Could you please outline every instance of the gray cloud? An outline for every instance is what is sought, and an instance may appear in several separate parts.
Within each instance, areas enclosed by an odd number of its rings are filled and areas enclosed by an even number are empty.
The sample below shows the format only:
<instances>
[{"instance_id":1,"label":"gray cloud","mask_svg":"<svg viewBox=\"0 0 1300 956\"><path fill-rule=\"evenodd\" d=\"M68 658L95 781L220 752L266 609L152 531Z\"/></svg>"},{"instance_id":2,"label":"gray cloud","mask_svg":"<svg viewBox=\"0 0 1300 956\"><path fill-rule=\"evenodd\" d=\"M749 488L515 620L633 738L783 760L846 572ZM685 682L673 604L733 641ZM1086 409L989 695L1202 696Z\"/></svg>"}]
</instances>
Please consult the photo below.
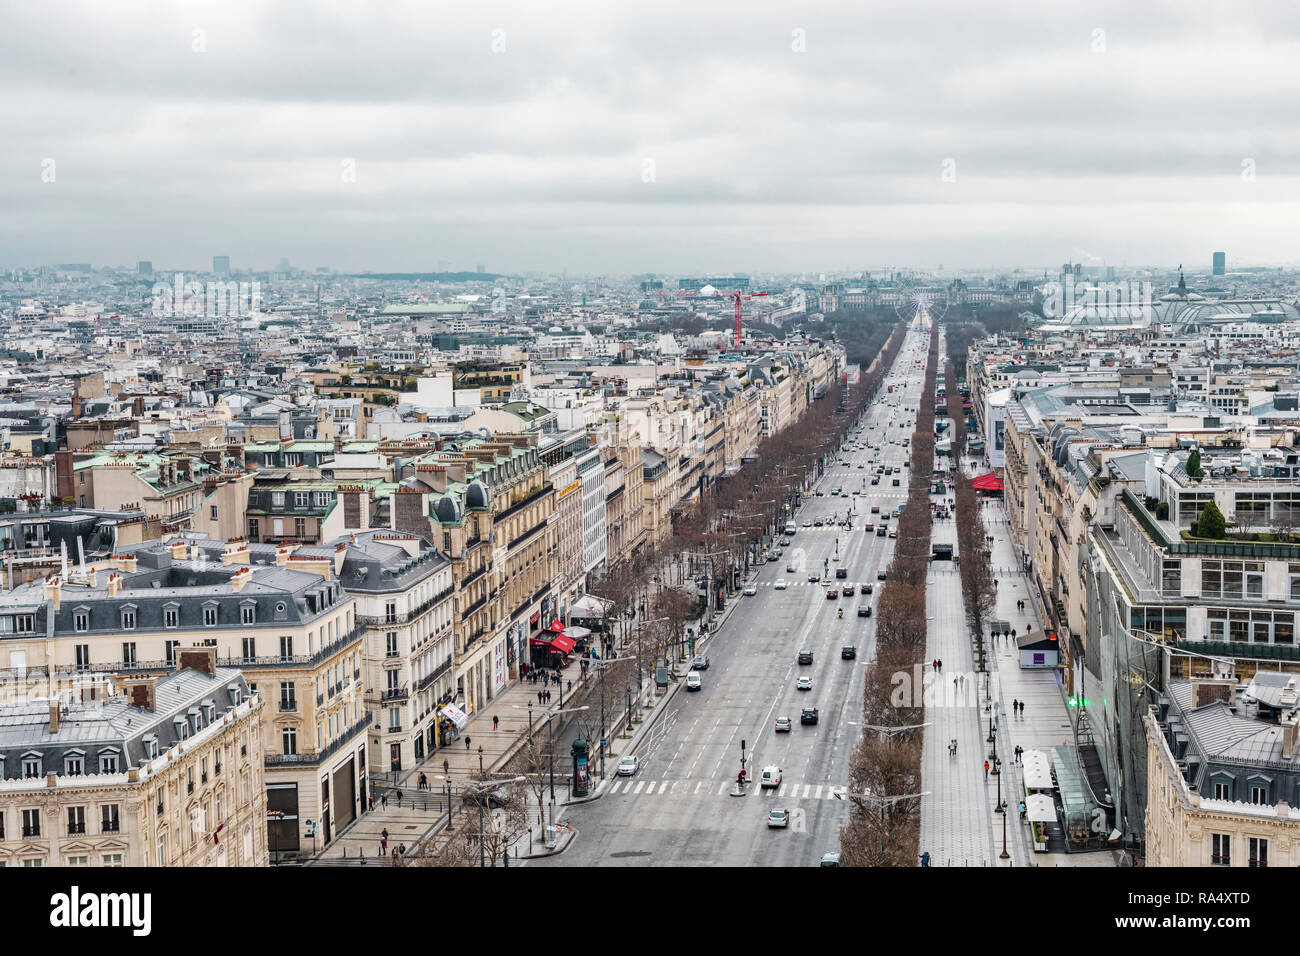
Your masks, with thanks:
<instances>
[{"instance_id":1,"label":"gray cloud","mask_svg":"<svg viewBox=\"0 0 1300 956\"><path fill-rule=\"evenodd\" d=\"M484 261L497 270L666 271L703 268L765 270L908 264L1058 263L1080 247L1115 261L1206 260L1211 248L1233 248L1234 259L1285 260L1300 187L1296 18L1285 4L1093 3L1062 9L1036 3L891 5L703 4L380 4L34 4L10 10L0 42L0 109L6 118L6 147L0 156L0 264L153 259L157 267L197 268L221 251L241 266L266 267L280 257L349 269L409 269ZM45 158L57 162L55 183L40 181ZM339 179L343 161L355 161L356 182ZM941 180L944 160L955 163L956 181ZM1254 162L1255 180L1242 180L1242 160Z\"/></svg>"}]
</instances>

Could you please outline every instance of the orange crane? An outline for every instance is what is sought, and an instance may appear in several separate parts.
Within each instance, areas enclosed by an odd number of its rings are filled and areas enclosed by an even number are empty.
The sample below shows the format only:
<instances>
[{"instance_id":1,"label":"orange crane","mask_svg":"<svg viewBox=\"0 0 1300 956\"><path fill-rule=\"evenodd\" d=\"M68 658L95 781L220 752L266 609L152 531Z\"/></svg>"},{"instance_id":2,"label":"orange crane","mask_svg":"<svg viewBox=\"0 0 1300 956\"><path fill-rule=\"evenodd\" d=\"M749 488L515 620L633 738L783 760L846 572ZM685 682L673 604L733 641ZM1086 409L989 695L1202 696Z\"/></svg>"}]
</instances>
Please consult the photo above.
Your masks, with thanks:
<instances>
[{"instance_id":1,"label":"orange crane","mask_svg":"<svg viewBox=\"0 0 1300 956\"><path fill-rule=\"evenodd\" d=\"M768 292L759 292L749 293L738 290L723 292L714 291L713 298L730 299L734 300L735 316L735 323L734 327L735 337L734 343L737 348L741 347L743 342L742 329L742 301L748 301L757 297L769 296ZM700 293L694 290L688 290L677 293L678 297L699 297Z\"/></svg>"}]
</instances>

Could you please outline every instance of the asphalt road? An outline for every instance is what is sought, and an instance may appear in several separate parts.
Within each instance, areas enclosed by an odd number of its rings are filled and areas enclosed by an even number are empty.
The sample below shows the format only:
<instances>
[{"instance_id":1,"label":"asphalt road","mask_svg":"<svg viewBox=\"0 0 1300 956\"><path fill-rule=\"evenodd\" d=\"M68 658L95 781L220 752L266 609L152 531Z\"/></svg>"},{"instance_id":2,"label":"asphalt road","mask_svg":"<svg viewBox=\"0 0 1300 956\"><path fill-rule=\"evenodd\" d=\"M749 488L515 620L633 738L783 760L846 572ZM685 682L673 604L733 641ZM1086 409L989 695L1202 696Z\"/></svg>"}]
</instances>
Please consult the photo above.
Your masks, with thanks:
<instances>
[{"instance_id":1,"label":"asphalt road","mask_svg":"<svg viewBox=\"0 0 1300 956\"><path fill-rule=\"evenodd\" d=\"M766 563L753 579L758 594L744 598L706 648L710 663L698 692L679 691L638 749L641 765L635 777L616 778L611 762L601 799L566 808L560 817L579 831L566 853L532 866L745 866L811 866L837 847L850 804L834 796L848 785L849 759L862 733L863 667L874 653L874 618L858 618L856 607L877 601L877 573L886 567L896 541L862 531L864 522L879 523L870 506L891 512L905 501L908 450L900 443L912 435L915 408L920 399L927 337L918 327L910 331L889 380L897 386L868 407L862 441L883 447L843 452L815 486L824 496L807 495L795 519L800 528L779 561ZM750 780L745 797L731 796L740 765L742 740L746 742ZM827 587L871 583L876 593L828 600ZM853 527L801 527L804 521L843 515L851 506ZM756 778L769 764L781 768L782 785L774 790L760 790ZM788 830L768 829L767 812L776 806L792 811ZM820 709L817 726L801 726L800 709L811 706ZM877 464L895 467L877 486L869 485ZM791 733L774 732L777 716L792 717ZM814 653L812 665L797 665L797 654L805 649ZM818 583L808 582L808 572L825 566L829 569ZM841 646L855 645L856 660L841 660ZM796 678L812 677L812 690L796 690ZM850 492L850 498L829 496L836 484ZM840 565L849 571L845 581L833 577Z\"/></svg>"}]
</instances>

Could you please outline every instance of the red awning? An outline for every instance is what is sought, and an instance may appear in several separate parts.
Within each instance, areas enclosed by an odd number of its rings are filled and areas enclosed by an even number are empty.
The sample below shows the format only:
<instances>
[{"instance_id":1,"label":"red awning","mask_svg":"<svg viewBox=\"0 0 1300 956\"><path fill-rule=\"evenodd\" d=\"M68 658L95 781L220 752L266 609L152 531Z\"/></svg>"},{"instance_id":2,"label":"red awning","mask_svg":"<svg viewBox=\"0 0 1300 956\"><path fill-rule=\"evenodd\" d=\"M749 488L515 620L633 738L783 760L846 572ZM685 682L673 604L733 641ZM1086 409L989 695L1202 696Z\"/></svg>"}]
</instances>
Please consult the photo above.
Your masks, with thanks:
<instances>
[{"instance_id":1,"label":"red awning","mask_svg":"<svg viewBox=\"0 0 1300 956\"><path fill-rule=\"evenodd\" d=\"M562 635L557 635L551 643L551 647L556 651L567 654L574 650L576 643L573 639Z\"/></svg>"},{"instance_id":2,"label":"red awning","mask_svg":"<svg viewBox=\"0 0 1300 956\"><path fill-rule=\"evenodd\" d=\"M562 632L565 630L565 626L562 621L557 618L552 623L548 629L557 632Z\"/></svg>"},{"instance_id":3,"label":"red awning","mask_svg":"<svg viewBox=\"0 0 1300 956\"><path fill-rule=\"evenodd\" d=\"M1003 491L1003 482L993 472L985 475L979 476L972 480L972 487L978 491Z\"/></svg>"}]
</instances>

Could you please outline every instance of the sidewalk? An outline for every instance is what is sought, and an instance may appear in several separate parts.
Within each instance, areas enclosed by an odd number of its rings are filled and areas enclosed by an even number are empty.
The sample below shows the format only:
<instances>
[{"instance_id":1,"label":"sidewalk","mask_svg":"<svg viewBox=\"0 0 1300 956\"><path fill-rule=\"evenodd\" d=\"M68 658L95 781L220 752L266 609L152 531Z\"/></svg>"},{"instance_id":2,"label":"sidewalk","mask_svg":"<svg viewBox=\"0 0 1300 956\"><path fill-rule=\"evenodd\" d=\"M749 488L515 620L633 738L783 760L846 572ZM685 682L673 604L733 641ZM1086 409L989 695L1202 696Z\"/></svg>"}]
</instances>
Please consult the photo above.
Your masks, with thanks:
<instances>
[{"instance_id":1,"label":"sidewalk","mask_svg":"<svg viewBox=\"0 0 1300 956\"><path fill-rule=\"evenodd\" d=\"M992 644L995 675L995 694L1002 716L998 721L998 751L1004 762L1003 799L1008 802L1008 849L1015 858L1015 865L1054 866L1117 866L1117 857L1111 852L1066 854L1062 851L1034 854L1028 825L1020 822L1015 808L1024 793L1022 768L1014 764L1014 747L1043 750L1050 760L1052 747L1075 745L1064 688L1055 669L1021 669L1015 638L997 638ZM999 501L989 501L982 511L987 532L993 536L992 563L998 583L995 618L1009 622L1018 635L1023 635L1031 624L1034 633L1042 633L1045 625L1027 575L1020 568L1005 506ZM1023 714L1017 717L1010 708L1014 699L1025 703ZM1026 602L1024 611L1016 609L1017 600Z\"/></svg>"}]
</instances>

